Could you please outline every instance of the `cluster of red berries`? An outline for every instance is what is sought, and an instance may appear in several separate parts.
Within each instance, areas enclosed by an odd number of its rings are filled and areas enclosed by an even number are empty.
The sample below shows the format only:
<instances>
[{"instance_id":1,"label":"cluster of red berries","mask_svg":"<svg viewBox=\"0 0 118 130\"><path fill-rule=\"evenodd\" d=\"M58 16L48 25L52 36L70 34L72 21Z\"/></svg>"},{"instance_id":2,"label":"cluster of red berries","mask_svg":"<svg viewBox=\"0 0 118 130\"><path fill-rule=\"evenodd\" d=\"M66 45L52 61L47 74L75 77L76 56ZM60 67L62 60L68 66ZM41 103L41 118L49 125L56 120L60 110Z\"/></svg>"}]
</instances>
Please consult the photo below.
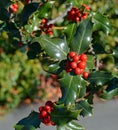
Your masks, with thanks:
<instances>
[{"instance_id":1,"label":"cluster of red berries","mask_svg":"<svg viewBox=\"0 0 118 130\"><path fill-rule=\"evenodd\" d=\"M77 75L81 75L82 74L84 78L88 78L89 74L88 72L84 71L86 66L87 56L86 54L82 54L80 55L76 54L76 52L71 51L68 55L68 59L66 63L66 69L65 67L66 72L73 72Z\"/></svg>"},{"instance_id":2,"label":"cluster of red berries","mask_svg":"<svg viewBox=\"0 0 118 130\"><path fill-rule=\"evenodd\" d=\"M30 0L25 0L25 3L28 4Z\"/></svg>"},{"instance_id":3,"label":"cluster of red berries","mask_svg":"<svg viewBox=\"0 0 118 130\"><path fill-rule=\"evenodd\" d=\"M45 33L51 35L53 34L53 30L52 29L54 25L53 24L49 24L48 26L48 19L45 18L41 20L41 22L40 29Z\"/></svg>"},{"instance_id":4,"label":"cluster of red berries","mask_svg":"<svg viewBox=\"0 0 118 130\"><path fill-rule=\"evenodd\" d=\"M51 125L55 125L55 123L51 121L50 114L53 109L54 111L54 106L53 102L49 101L48 100L45 104L45 106L40 106L39 109L40 114L39 112L39 118L41 121L43 123L48 126Z\"/></svg>"},{"instance_id":5,"label":"cluster of red berries","mask_svg":"<svg viewBox=\"0 0 118 130\"><path fill-rule=\"evenodd\" d=\"M80 19L86 19L88 15L88 12L86 11L90 11L90 7L84 4L83 3L82 8L78 9L80 8L73 7L70 11L68 11L67 15L67 19L70 21L78 22L82 20Z\"/></svg>"},{"instance_id":6,"label":"cluster of red berries","mask_svg":"<svg viewBox=\"0 0 118 130\"><path fill-rule=\"evenodd\" d=\"M11 8L12 12L17 12L18 8L18 4L17 3L13 3L15 4L12 4L10 8Z\"/></svg>"}]
</instances>

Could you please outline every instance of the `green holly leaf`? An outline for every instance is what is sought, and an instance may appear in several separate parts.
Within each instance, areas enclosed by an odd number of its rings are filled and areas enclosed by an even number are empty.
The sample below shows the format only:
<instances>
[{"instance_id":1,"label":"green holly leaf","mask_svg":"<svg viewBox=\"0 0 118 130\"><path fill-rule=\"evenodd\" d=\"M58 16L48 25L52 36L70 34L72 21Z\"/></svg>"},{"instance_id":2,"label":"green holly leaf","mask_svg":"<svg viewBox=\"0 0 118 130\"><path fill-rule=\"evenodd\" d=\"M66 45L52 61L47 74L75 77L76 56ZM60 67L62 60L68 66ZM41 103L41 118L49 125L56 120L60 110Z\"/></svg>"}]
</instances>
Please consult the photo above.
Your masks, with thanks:
<instances>
[{"instance_id":1,"label":"green holly leaf","mask_svg":"<svg viewBox=\"0 0 118 130\"><path fill-rule=\"evenodd\" d=\"M39 44L40 43L35 42L33 43L28 45L29 49L29 51L27 53L29 59L33 59L37 57L37 55L41 52L41 48Z\"/></svg>"},{"instance_id":2,"label":"green holly leaf","mask_svg":"<svg viewBox=\"0 0 118 130\"><path fill-rule=\"evenodd\" d=\"M115 89L114 89L108 92L105 90L104 90L102 95L99 97L107 100L108 100L112 99L114 96L118 96L118 88L117 88Z\"/></svg>"},{"instance_id":3,"label":"green holly leaf","mask_svg":"<svg viewBox=\"0 0 118 130\"><path fill-rule=\"evenodd\" d=\"M42 6L40 6L38 10L38 14L40 18L48 17L51 9L52 9L53 5L54 5L54 1L47 1L49 2L45 2Z\"/></svg>"},{"instance_id":4,"label":"green holly leaf","mask_svg":"<svg viewBox=\"0 0 118 130\"><path fill-rule=\"evenodd\" d=\"M76 103L76 109L81 110L80 115L84 116L83 117L87 116L91 116L92 115L92 111L93 107L89 104L87 100L82 100Z\"/></svg>"},{"instance_id":5,"label":"green holly leaf","mask_svg":"<svg viewBox=\"0 0 118 130\"><path fill-rule=\"evenodd\" d=\"M40 114L34 111L32 112L31 112L29 116L19 121L15 126L15 130L31 130L35 130L35 128L38 128L40 124L40 121L38 115ZM26 129L26 128L27 128L28 129Z\"/></svg>"},{"instance_id":6,"label":"green holly leaf","mask_svg":"<svg viewBox=\"0 0 118 130\"><path fill-rule=\"evenodd\" d=\"M113 77L111 73L110 72L102 71L93 71L95 72L91 72L88 78L88 81L93 84L98 86L102 86L109 82L109 79L110 81Z\"/></svg>"},{"instance_id":7,"label":"green holly leaf","mask_svg":"<svg viewBox=\"0 0 118 130\"><path fill-rule=\"evenodd\" d=\"M75 99L79 97L80 98L84 96L86 91L85 92L86 87L85 89L86 82L85 81L81 76L71 75L68 73L67 73L59 80L60 84L60 87L62 92L62 96L59 101L60 103L64 103L65 105L72 104L74 103Z\"/></svg>"},{"instance_id":8,"label":"green holly leaf","mask_svg":"<svg viewBox=\"0 0 118 130\"><path fill-rule=\"evenodd\" d=\"M31 15L32 14L38 9L39 3L30 3L26 5L25 6L23 10L20 15L20 19L24 25L25 24L26 24L28 20Z\"/></svg>"},{"instance_id":9,"label":"green holly leaf","mask_svg":"<svg viewBox=\"0 0 118 130\"><path fill-rule=\"evenodd\" d=\"M15 130L36 130L35 127L31 126L27 126L17 125L15 126Z\"/></svg>"},{"instance_id":10,"label":"green holly leaf","mask_svg":"<svg viewBox=\"0 0 118 130\"><path fill-rule=\"evenodd\" d=\"M79 6L83 4L83 3L86 4L88 3L88 0L68 0L66 1L70 3L74 6Z\"/></svg>"},{"instance_id":11,"label":"green holly leaf","mask_svg":"<svg viewBox=\"0 0 118 130\"><path fill-rule=\"evenodd\" d=\"M87 55L88 58L86 64L86 68L90 70L90 69L94 69L95 68L95 64L94 63L95 59L94 56L90 55Z\"/></svg>"},{"instance_id":12,"label":"green holly leaf","mask_svg":"<svg viewBox=\"0 0 118 130\"><path fill-rule=\"evenodd\" d=\"M62 70L60 66L60 62L52 60L53 59L47 58L43 58L41 61L43 69L48 72L51 73L55 74L59 74Z\"/></svg>"},{"instance_id":13,"label":"green holly leaf","mask_svg":"<svg viewBox=\"0 0 118 130\"><path fill-rule=\"evenodd\" d=\"M94 11L93 16L94 17L92 17L94 25L93 28L94 31L101 30L107 34L110 32L111 28L111 26L108 19L106 19L108 18L99 13L95 13Z\"/></svg>"},{"instance_id":14,"label":"green holly leaf","mask_svg":"<svg viewBox=\"0 0 118 130\"><path fill-rule=\"evenodd\" d=\"M77 28L76 32L70 45L70 49L73 51L78 52L76 53L80 54L86 51L89 47L90 41L91 43L92 29L93 25L90 18L87 19L82 21Z\"/></svg>"},{"instance_id":15,"label":"green holly leaf","mask_svg":"<svg viewBox=\"0 0 118 130\"><path fill-rule=\"evenodd\" d=\"M108 99L107 100L114 98L113 97L118 95L118 78L113 78L110 82L106 90L105 89L100 97L104 99Z\"/></svg>"},{"instance_id":16,"label":"green holly leaf","mask_svg":"<svg viewBox=\"0 0 118 130\"><path fill-rule=\"evenodd\" d=\"M73 23L69 23L71 24L67 25L65 30L64 31L64 32L66 35L68 46L70 44L72 40L76 30L77 24Z\"/></svg>"},{"instance_id":17,"label":"green holly leaf","mask_svg":"<svg viewBox=\"0 0 118 130\"><path fill-rule=\"evenodd\" d=\"M85 130L85 128L84 128L76 122L72 121L64 125L58 126L57 125L57 130Z\"/></svg>"},{"instance_id":18,"label":"green holly leaf","mask_svg":"<svg viewBox=\"0 0 118 130\"><path fill-rule=\"evenodd\" d=\"M79 115L81 110L76 110L72 109L72 110L68 108L68 107L63 105L63 104L59 105L55 105L54 108L54 109L51 113L51 120L55 122L57 126L58 125L64 125L69 122L73 120L77 120L78 115L78 113Z\"/></svg>"},{"instance_id":19,"label":"green holly leaf","mask_svg":"<svg viewBox=\"0 0 118 130\"><path fill-rule=\"evenodd\" d=\"M38 16L34 13L31 17L32 18L27 21L29 21L28 24L27 23L24 27L26 32L30 34L35 31L39 30L39 22L40 20Z\"/></svg>"},{"instance_id":20,"label":"green holly leaf","mask_svg":"<svg viewBox=\"0 0 118 130\"><path fill-rule=\"evenodd\" d=\"M13 2L10 0L0 0L0 8L6 8L12 4Z\"/></svg>"},{"instance_id":21,"label":"green holly leaf","mask_svg":"<svg viewBox=\"0 0 118 130\"><path fill-rule=\"evenodd\" d=\"M57 38L51 38L45 35L42 35L39 39L40 44L41 46L44 50L50 57L51 58L57 60L62 60L67 59L67 55L69 51L69 48L68 47L65 39Z\"/></svg>"},{"instance_id":22,"label":"green holly leaf","mask_svg":"<svg viewBox=\"0 0 118 130\"><path fill-rule=\"evenodd\" d=\"M116 47L113 51L113 56L118 59L118 47Z\"/></svg>"}]
</instances>

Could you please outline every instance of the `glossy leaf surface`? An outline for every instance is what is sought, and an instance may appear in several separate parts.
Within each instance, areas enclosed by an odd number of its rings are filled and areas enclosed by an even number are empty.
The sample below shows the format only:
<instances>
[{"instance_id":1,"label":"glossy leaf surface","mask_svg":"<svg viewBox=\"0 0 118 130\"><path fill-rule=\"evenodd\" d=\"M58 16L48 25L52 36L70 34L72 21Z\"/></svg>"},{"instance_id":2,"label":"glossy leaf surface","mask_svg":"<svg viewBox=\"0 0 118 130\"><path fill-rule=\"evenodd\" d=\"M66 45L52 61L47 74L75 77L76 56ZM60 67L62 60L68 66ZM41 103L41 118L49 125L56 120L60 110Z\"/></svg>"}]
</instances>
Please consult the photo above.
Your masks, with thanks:
<instances>
[{"instance_id":1,"label":"glossy leaf surface","mask_svg":"<svg viewBox=\"0 0 118 130\"><path fill-rule=\"evenodd\" d=\"M33 12L34 13L37 9L39 4L37 3L29 3L31 4L27 4L24 8L21 14L20 15L20 19L22 19L22 23L25 24L27 23L27 21Z\"/></svg>"},{"instance_id":2,"label":"glossy leaf surface","mask_svg":"<svg viewBox=\"0 0 118 130\"><path fill-rule=\"evenodd\" d=\"M42 18L47 17L49 14L52 7L53 7L54 1L48 1L50 2L45 2L44 4L39 7L38 11L38 15Z\"/></svg>"},{"instance_id":3,"label":"glossy leaf surface","mask_svg":"<svg viewBox=\"0 0 118 130\"><path fill-rule=\"evenodd\" d=\"M66 28L64 31L65 35L66 34L68 46L70 44L73 38L74 34L76 30L77 25L74 23L70 23Z\"/></svg>"},{"instance_id":4,"label":"glossy leaf surface","mask_svg":"<svg viewBox=\"0 0 118 130\"><path fill-rule=\"evenodd\" d=\"M85 130L85 128L84 128L76 122L72 121L64 125L60 126L57 127L57 130Z\"/></svg>"},{"instance_id":5,"label":"glossy leaf surface","mask_svg":"<svg viewBox=\"0 0 118 130\"><path fill-rule=\"evenodd\" d=\"M81 97L84 96L85 92L84 94L82 90L84 89L85 91L85 87L86 83L81 77L81 76L72 75L68 74L65 74L64 77L59 80L62 93L62 96L60 100L59 101L60 103L64 103L65 105L72 104L73 104L76 98L79 97L79 99L81 94Z\"/></svg>"},{"instance_id":6,"label":"glossy leaf surface","mask_svg":"<svg viewBox=\"0 0 118 130\"><path fill-rule=\"evenodd\" d=\"M86 51L89 47L90 41L91 43L92 29L93 25L91 21L91 19L85 19L87 20L83 20L79 25L77 28L77 29L71 44L70 45L70 49L73 51L78 52L76 53L80 54Z\"/></svg>"},{"instance_id":7,"label":"glossy leaf surface","mask_svg":"<svg viewBox=\"0 0 118 130\"><path fill-rule=\"evenodd\" d=\"M82 100L76 103L76 108L79 110L81 110L80 115L84 116L83 117L87 116L91 116L92 114L92 106L86 101L88 100Z\"/></svg>"},{"instance_id":8,"label":"glossy leaf surface","mask_svg":"<svg viewBox=\"0 0 118 130\"><path fill-rule=\"evenodd\" d=\"M35 130L35 128L38 128L40 124L40 119L39 121L38 113L33 111L34 112L31 112L29 116L21 120L16 124L15 129L16 130L25 130L26 127L27 129L28 130Z\"/></svg>"},{"instance_id":9,"label":"glossy leaf surface","mask_svg":"<svg viewBox=\"0 0 118 130\"><path fill-rule=\"evenodd\" d=\"M45 35L42 35L39 40L41 46L52 59L59 60L63 60L67 58L67 55L69 51L67 44L65 39L57 38L51 38Z\"/></svg>"},{"instance_id":10,"label":"glossy leaf surface","mask_svg":"<svg viewBox=\"0 0 118 130\"><path fill-rule=\"evenodd\" d=\"M62 105L55 105L54 109L51 113L51 120L53 121L58 125L64 125L69 122L73 120L77 120L78 115L80 112L80 110L71 110L67 108L69 107Z\"/></svg>"},{"instance_id":11,"label":"glossy leaf surface","mask_svg":"<svg viewBox=\"0 0 118 130\"><path fill-rule=\"evenodd\" d=\"M41 61L43 69L48 72L55 74L58 74L61 70L60 66L60 62L52 60L48 58L43 58Z\"/></svg>"},{"instance_id":12,"label":"glossy leaf surface","mask_svg":"<svg viewBox=\"0 0 118 130\"><path fill-rule=\"evenodd\" d=\"M96 31L97 30L101 30L105 32L107 34L110 32L111 26L108 19L106 19L108 18L99 13L93 13L93 17L94 27L93 29Z\"/></svg>"},{"instance_id":13,"label":"glossy leaf surface","mask_svg":"<svg viewBox=\"0 0 118 130\"><path fill-rule=\"evenodd\" d=\"M109 84L106 90L104 90L102 95L100 97L104 99L108 99L107 100L114 98L113 97L118 95L118 78L113 78Z\"/></svg>"},{"instance_id":14,"label":"glossy leaf surface","mask_svg":"<svg viewBox=\"0 0 118 130\"><path fill-rule=\"evenodd\" d=\"M111 73L103 71L97 71L90 73L90 74L88 78L89 82L96 85L100 86L104 85L109 82L112 78L113 77Z\"/></svg>"}]
</instances>

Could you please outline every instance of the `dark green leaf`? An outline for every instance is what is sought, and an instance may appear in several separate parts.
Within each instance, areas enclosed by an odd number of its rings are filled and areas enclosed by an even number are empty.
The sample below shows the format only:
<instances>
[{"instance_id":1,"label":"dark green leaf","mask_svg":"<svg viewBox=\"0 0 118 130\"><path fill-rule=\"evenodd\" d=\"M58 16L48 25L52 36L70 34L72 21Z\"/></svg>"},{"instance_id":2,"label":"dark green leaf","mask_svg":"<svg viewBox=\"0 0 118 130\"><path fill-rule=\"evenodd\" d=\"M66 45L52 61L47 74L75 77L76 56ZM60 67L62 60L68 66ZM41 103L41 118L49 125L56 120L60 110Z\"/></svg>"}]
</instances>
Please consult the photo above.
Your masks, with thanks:
<instances>
[{"instance_id":1,"label":"dark green leaf","mask_svg":"<svg viewBox=\"0 0 118 130\"><path fill-rule=\"evenodd\" d=\"M50 2L46 2L41 6L40 6L38 10L38 15L39 13L40 18L44 18L48 16L50 12L51 8L52 9L54 2L55 1L48 1Z\"/></svg>"},{"instance_id":2,"label":"dark green leaf","mask_svg":"<svg viewBox=\"0 0 118 130\"><path fill-rule=\"evenodd\" d=\"M100 97L104 99L110 100L111 99L115 96L118 96L118 88L117 88L115 89L114 89L108 92L105 90L104 90L102 95Z\"/></svg>"},{"instance_id":3,"label":"dark green leaf","mask_svg":"<svg viewBox=\"0 0 118 130\"><path fill-rule=\"evenodd\" d=\"M102 95L100 97L104 99L111 99L115 96L118 96L118 78L113 78L110 82L106 90L104 90Z\"/></svg>"},{"instance_id":4,"label":"dark green leaf","mask_svg":"<svg viewBox=\"0 0 118 130\"><path fill-rule=\"evenodd\" d=\"M113 76L112 75L110 72L100 71L95 71L91 73L90 74L88 78L89 82L93 84L97 84L95 85L100 86L107 84L106 83L110 81L108 80L111 80Z\"/></svg>"},{"instance_id":5,"label":"dark green leaf","mask_svg":"<svg viewBox=\"0 0 118 130\"><path fill-rule=\"evenodd\" d=\"M104 36L102 32L102 34L97 31L95 32L93 32L93 34L92 39L93 37L92 41L93 45L92 45L94 49L95 54L104 54L105 53L105 49L106 43L103 39L105 38L103 38Z\"/></svg>"},{"instance_id":6,"label":"dark green leaf","mask_svg":"<svg viewBox=\"0 0 118 130\"><path fill-rule=\"evenodd\" d=\"M32 111L34 112L31 112L29 116L21 120L16 124L15 129L16 130L25 130L25 128L29 128L26 130L35 130L35 128L38 128L40 124L39 116L38 118L39 113Z\"/></svg>"},{"instance_id":7,"label":"dark green leaf","mask_svg":"<svg viewBox=\"0 0 118 130\"><path fill-rule=\"evenodd\" d=\"M36 130L35 127L31 126L27 126L17 125L15 126L15 130Z\"/></svg>"},{"instance_id":8,"label":"dark green leaf","mask_svg":"<svg viewBox=\"0 0 118 130\"><path fill-rule=\"evenodd\" d=\"M69 2L74 6L79 6L83 4L83 3L86 4L88 3L88 0L66 0Z\"/></svg>"},{"instance_id":9,"label":"dark green leaf","mask_svg":"<svg viewBox=\"0 0 118 130\"><path fill-rule=\"evenodd\" d=\"M82 100L76 103L76 109L81 110L80 115L84 116L83 117L87 116L91 116L92 114L92 106L86 101L88 100Z\"/></svg>"},{"instance_id":10,"label":"dark green leaf","mask_svg":"<svg viewBox=\"0 0 118 130\"><path fill-rule=\"evenodd\" d=\"M91 21L91 19L87 19L83 21L82 21L77 28L77 29L71 44L70 45L70 49L73 51L78 52L76 53L80 54L86 51L89 47L90 41L91 43L92 29L93 25Z\"/></svg>"},{"instance_id":11,"label":"dark green leaf","mask_svg":"<svg viewBox=\"0 0 118 130\"><path fill-rule=\"evenodd\" d=\"M55 122L57 126L58 125L64 125L69 122L73 120L77 120L78 115L80 112L80 110L71 110L67 108L69 107L62 105L55 105L54 109L51 113L51 120Z\"/></svg>"},{"instance_id":12,"label":"dark green leaf","mask_svg":"<svg viewBox=\"0 0 118 130\"><path fill-rule=\"evenodd\" d=\"M68 46L70 44L73 38L74 34L76 30L77 24L73 23L69 23L71 24L67 25L66 30L65 28L64 32L66 35Z\"/></svg>"},{"instance_id":13,"label":"dark green leaf","mask_svg":"<svg viewBox=\"0 0 118 130\"><path fill-rule=\"evenodd\" d=\"M94 65L95 60L94 56L90 55L87 55L88 58L86 64L86 68L90 70L90 69L94 69L95 67L95 63Z\"/></svg>"},{"instance_id":14,"label":"dark green leaf","mask_svg":"<svg viewBox=\"0 0 118 130\"><path fill-rule=\"evenodd\" d=\"M0 20L4 21L8 21L10 17L10 15L7 9L3 8L0 8Z\"/></svg>"},{"instance_id":15,"label":"dark green leaf","mask_svg":"<svg viewBox=\"0 0 118 130\"><path fill-rule=\"evenodd\" d=\"M26 24L28 19L32 13L36 11L39 5L39 3L29 3L31 4L27 4L24 8L21 14L20 13L20 18L23 24Z\"/></svg>"},{"instance_id":16,"label":"dark green leaf","mask_svg":"<svg viewBox=\"0 0 118 130\"><path fill-rule=\"evenodd\" d=\"M73 104L76 98L79 97L79 98L84 96L85 92L85 87L86 83L85 80L82 79L81 76L77 76L68 74L66 73L63 78L62 78L59 80L62 93L62 96L60 100L59 101L60 103L64 103L65 105L69 104Z\"/></svg>"},{"instance_id":17,"label":"dark green leaf","mask_svg":"<svg viewBox=\"0 0 118 130\"><path fill-rule=\"evenodd\" d=\"M60 62L52 60L49 58L43 58L41 61L43 69L48 72L55 74L57 74L61 72L60 63Z\"/></svg>"},{"instance_id":18,"label":"dark green leaf","mask_svg":"<svg viewBox=\"0 0 118 130\"><path fill-rule=\"evenodd\" d=\"M107 34L110 32L111 28L109 21L110 20L106 19L108 18L99 13L93 13L93 22L94 24L93 28L96 32L96 30L101 30L105 32Z\"/></svg>"},{"instance_id":19,"label":"dark green leaf","mask_svg":"<svg viewBox=\"0 0 118 130\"><path fill-rule=\"evenodd\" d=\"M10 4L14 3L10 0L0 0L0 8L7 8Z\"/></svg>"},{"instance_id":20,"label":"dark green leaf","mask_svg":"<svg viewBox=\"0 0 118 130\"><path fill-rule=\"evenodd\" d=\"M42 35L39 39L40 44L41 46L52 59L59 60L63 60L67 58L67 55L69 51L67 44L65 39L57 38L49 38L48 36L44 35Z\"/></svg>"},{"instance_id":21,"label":"dark green leaf","mask_svg":"<svg viewBox=\"0 0 118 130\"><path fill-rule=\"evenodd\" d=\"M39 43L35 42L33 43L28 45L29 49L29 51L27 53L29 59L33 59L36 58L41 51L41 47Z\"/></svg>"},{"instance_id":22,"label":"dark green leaf","mask_svg":"<svg viewBox=\"0 0 118 130\"><path fill-rule=\"evenodd\" d=\"M116 47L113 51L113 56L118 59L118 47Z\"/></svg>"},{"instance_id":23,"label":"dark green leaf","mask_svg":"<svg viewBox=\"0 0 118 130\"><path fill-rule=\"evenodd\" d=\"M85 128L84 128L76 122L72 121L66 124L61 126L57 126L57 130L85 130Z\"/></svg>"}]
</instances>

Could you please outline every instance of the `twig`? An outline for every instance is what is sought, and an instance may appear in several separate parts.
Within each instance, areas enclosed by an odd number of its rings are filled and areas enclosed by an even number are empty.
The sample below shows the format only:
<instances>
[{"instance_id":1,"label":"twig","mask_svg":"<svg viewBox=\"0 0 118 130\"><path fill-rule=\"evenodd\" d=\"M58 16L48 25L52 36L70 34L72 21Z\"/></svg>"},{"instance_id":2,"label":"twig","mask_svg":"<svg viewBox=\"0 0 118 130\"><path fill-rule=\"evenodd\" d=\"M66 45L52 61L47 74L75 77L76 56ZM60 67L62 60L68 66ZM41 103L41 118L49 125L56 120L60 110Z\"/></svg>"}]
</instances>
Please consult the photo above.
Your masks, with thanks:
<instances>
[{"instance_id":1,"label":"twig","mask_svg":"<svg viewBox=\"0 0 118 130\"><path fill-rule=\"evenodd\" d=\"M48 23L48 26L50 24L54 24L55 23L66 16L68 11L70 11L72 7L72 5L68 5L70 6L66 9L65 13L52 20L51 19Z\"/></svg>"}]
</instances>

